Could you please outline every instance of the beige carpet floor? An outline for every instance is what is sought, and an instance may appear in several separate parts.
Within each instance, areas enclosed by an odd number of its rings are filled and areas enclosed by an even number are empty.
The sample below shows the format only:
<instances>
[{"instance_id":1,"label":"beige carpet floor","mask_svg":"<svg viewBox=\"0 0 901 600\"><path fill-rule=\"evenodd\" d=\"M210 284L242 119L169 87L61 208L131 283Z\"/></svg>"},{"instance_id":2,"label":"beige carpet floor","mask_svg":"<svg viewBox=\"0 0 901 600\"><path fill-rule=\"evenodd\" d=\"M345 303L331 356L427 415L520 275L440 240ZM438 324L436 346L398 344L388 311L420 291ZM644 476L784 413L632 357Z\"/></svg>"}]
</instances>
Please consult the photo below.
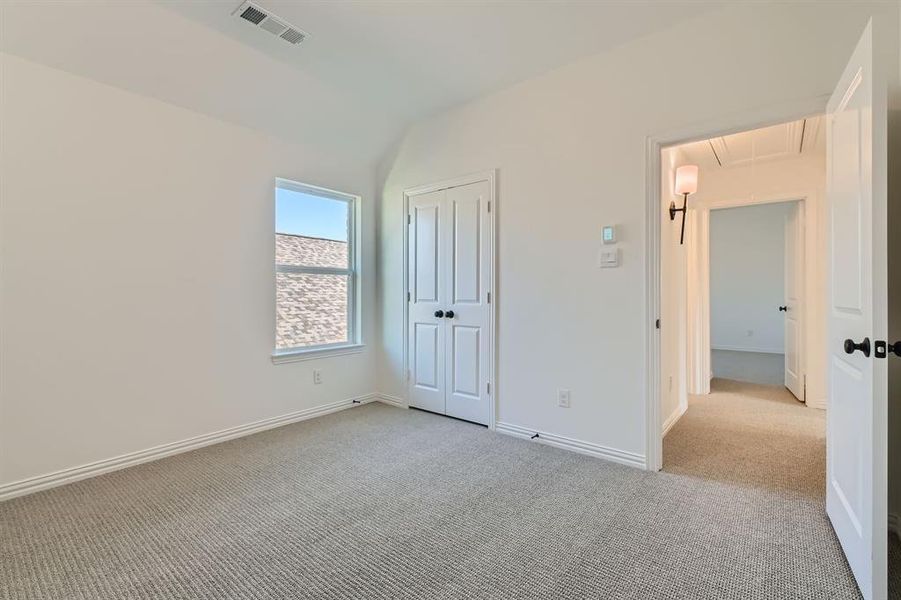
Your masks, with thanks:
<instances>
[{"instance_id":1,"label":"beige carpet floor","mask_svg":"<svg viewBox=\"0 0 901 600\"><path fill-rule=\"evenodd\" d=\"M668 439L669 468L680 472L651 473L492 432L478 426L418 411L368 405L209 447L0 504L0 597L4 600L189 600L362 599L742 600L859 598L857 590L819 500L811 495L813 475L803 476L801 467L781 466L779 485L762 487L764 464L751 464L751 477L743 477L739 461L727 458L722 449L737 447L725 430L712 436L692 429L704 406L696 403ZM686 433L708 443L720 461L691 457L678 447ZM775 443L773 427L758 423L759 428ZM793 472L802 475L794 490L787 477ZM802 460L817 462L813 452Z\"/></svg>"},{"instance_id":2,"label":"beige carpet floor","mask_svg":"<svg viewBox=\"0 0 901 600\"><path fill-rule=\"evenodd\" d=\"M711 395L689 397L689 409L664 438L664 471L748 487L797 494L815 501L824 501L826 457L825 444L825 412L806 407L784 388L715 378L711 384Z\"/></svg>"}]
</instances>

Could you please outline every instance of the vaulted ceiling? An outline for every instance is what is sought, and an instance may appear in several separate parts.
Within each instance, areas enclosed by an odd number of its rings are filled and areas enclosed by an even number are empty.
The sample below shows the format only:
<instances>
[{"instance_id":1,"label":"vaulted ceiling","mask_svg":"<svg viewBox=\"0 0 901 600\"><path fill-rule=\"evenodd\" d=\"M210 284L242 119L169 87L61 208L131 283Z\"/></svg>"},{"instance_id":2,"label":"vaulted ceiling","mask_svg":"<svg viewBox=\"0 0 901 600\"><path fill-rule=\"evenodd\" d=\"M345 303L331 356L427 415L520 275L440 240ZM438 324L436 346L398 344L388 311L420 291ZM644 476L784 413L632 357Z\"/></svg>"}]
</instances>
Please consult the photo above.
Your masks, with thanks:
<instances>
[{"instance_id":1,"label":"vaulted ceiling","mask_svg":"<svg viewBox=\"0 0 901 600\"><path fill-rule=\"evenodd\" d=\"M311 33L301 46L292 46L231 15L242 0L189 1L161 0L72 0L67 2L4 0L0 5L0 47L3 51L220 118L319 148L374 159L415 120L596 52L600 52L719 7L721 3L681 2L478 2L438 0L411 2L376 0L365 2L303 2L295 0L259 0L259 5Z\"/></svg>"}]
</instances>

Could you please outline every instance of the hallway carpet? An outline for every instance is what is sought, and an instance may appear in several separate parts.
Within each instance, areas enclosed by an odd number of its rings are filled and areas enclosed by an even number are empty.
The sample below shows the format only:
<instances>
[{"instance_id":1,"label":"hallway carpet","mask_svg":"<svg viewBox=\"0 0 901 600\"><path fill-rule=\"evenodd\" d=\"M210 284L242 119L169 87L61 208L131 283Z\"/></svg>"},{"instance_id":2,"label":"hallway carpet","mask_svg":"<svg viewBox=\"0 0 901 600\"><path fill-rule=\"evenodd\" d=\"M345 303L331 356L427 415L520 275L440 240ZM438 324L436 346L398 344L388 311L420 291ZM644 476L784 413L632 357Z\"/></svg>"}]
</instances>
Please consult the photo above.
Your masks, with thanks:
<instances>
[{"instance_id":1,"label":"hallway carpet","mask_svg":"<svg viewBox=\"0 0 901 600\"><path fill-rule=\"evenodd\" d=\"M785 485L762 487L742 479L732 467L717 469L719 480L701 479L697 473L651 473L494 433L485 428L426 413L371 404L95 478L0 504L0 597L7 599L372 599L387 598L688 599L855 598L859 595L822 509L822 500ZM711 441L710 453L730 446L724 433ZM675 436L690 430L691 419L676 426Z\"/></svg>"},{"instance_id":2,"label":"hallway carpet","mask_svg":"<svg viewBox=\"0 0 901 600\"><path fill-rule=\"evenodd\" d=\"M799 495L812 500L824 502L826 460L825 437L825 411L808 408L783 387L746 383L724 379L712 379L710 395L690 397L688 410L667 435L664 442L664 471L749 487Z\"/></svg>"}]
</instances>

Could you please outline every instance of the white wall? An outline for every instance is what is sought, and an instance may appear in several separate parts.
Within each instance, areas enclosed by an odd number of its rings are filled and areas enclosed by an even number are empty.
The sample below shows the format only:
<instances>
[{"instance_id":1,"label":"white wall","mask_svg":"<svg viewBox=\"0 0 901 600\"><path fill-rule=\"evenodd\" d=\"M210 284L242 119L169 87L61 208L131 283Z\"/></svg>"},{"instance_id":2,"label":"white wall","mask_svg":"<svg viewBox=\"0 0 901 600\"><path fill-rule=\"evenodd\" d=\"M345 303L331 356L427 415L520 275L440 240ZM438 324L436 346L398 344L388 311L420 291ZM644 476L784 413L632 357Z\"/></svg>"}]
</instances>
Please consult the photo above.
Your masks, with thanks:
<instances>
[{"instance_id":1,"label":"white wall","mask_svg":"<svg viewBox=\"0 0 901 600\"><path fill-rule=\"evenodd\" d=\"M269 359L274 343L274 276L273 187L276 175L363 195L362 249L364 341L374 342L374 170L318 148L285 143L247 129L7 55L2 55L2 147L0 151L0 241L2 316L0 412L0 485L373 392L375 352L274 366ZM310 370L322 368L324 383L313 387Z\"/></svg>"},{"instance_id":2,"label":"white wall","mask_svg":"<svg viewBox=\"0 0 901 600\"><path fill-rule=\"evenodd\" d=\"M677 197L672 193L676 167L687 162L678 146L663 150L661 165L661 248L660 286L662 290L660 308L661 327L660 334L660 366L661 422L663 431L668 431L688 408L688 362L686 338L687 310L687 245L680 244L680 230L675 225L680 223L682 215L677 215L675 221L671 221L668 209L671 202L675 201L677 207L682 205L682 197ZM692 232L686 223L687 233Z\"/></svg>"},{"instance_id":3,"label":"white wall","mask_svg":"<svg viewBox=\"0 0 901 600\"><path fill-rule=\"evenodd\" d=\"M711 348L784 354L784 316L777 308L785 302L784 268L785 264L785 220L793 206L787 202L713 210L710 215L710 294Z\"/></svg>"},{"instance_id":4,"label":"white wall","mask_svg":"<svg viewBox=\"0 0 901 600\"><path fill-rule=\"evenodd\" d=\"M380 374L381 391L403 396L402 189L492 167L499 169L498 372L496 386L499 420L637 454L645 454L645 332L651 325L645 318L645 138L739 114L764 115L765 107L820 96L829 95L871 12L887 14L895 36L898 21L896 4L739 4L588 58L429 119L413 128L383 167L380 250L383 347ZM600 270L595 267L602 225L618 224L622 259L621 268ZM572 408L557 408L553 391L560 386L572 390Z\"/></svg>"}]
</instances>

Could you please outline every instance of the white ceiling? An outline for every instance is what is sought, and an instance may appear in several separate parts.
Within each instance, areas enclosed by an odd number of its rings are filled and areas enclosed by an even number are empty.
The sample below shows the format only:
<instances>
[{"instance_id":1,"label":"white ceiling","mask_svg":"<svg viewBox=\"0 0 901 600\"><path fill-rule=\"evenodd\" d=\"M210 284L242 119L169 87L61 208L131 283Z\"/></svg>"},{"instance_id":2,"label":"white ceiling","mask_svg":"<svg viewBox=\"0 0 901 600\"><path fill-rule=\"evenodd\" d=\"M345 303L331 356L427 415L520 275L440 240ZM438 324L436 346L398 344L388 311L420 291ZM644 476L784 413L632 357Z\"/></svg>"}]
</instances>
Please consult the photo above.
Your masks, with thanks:
<instances>
[{"instance_id":1,"label":"white ceiling","mask_svg":"<svg viewBox=\"0 0 901 600\"><path fill-rule=\"evenodd\" d=\"M594 53L600 52L719 7L722 3L694 2L529 1L513 2L423 0L419 2L259 0L260 5L311 34L301 46L292 46L231 15L242 0L71 0L67 2L6 0L0 3L0 48L13 54L218 117L298 141L343 146L374 158L414 120Z\"/></svg>"},{"instance_id":2,"label":"white ceiling","mask_svg":"<svg viewBox=\"0 0 901 600\"><path fill-rule=\"evenodd\" d=\"M794 157L804 154L825 153L825 134L822 115L810 118L757 129L687 144L680 146L685 162L699 165L703 169L726 168Z\"/></svg>"}]
</instances>

